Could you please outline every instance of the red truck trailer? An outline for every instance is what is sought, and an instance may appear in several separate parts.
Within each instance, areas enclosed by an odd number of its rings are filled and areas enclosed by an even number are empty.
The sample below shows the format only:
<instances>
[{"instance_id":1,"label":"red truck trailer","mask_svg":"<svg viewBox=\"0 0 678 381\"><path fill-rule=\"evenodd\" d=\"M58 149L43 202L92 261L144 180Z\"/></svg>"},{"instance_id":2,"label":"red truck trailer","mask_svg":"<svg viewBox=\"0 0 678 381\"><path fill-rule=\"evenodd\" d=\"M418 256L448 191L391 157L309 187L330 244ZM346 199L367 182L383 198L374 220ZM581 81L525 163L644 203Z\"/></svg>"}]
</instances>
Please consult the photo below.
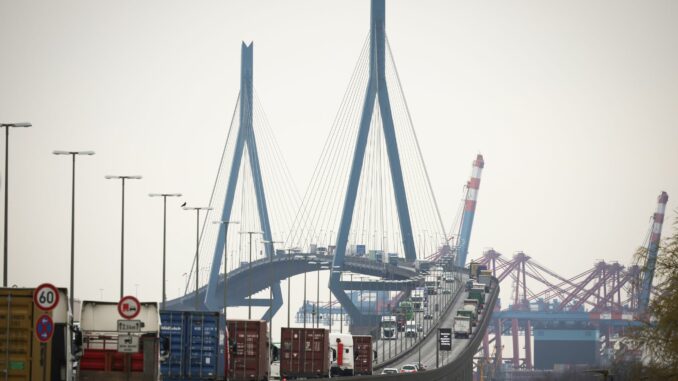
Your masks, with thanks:
<instances>
[{"instance_id":1,"label":"red truck trailer","mask_svg":"<svg viewBox=\"0 0 678 381\"><path fill-rule=\"evenodd\" d=\"M228 378L231 381L241 381L260 380L268 378L269 364L269 342L267 334L267 325L266 321L258 320L227 320L228 344L228 366L227 364Z\"/></svg>"},{"instance_id":2,"label":"red truck trailer","mask_svg":"<svg viewBox=\"0 0 678 381\"><path fill-rule=\"evenodd\" d=\"M329 331L326 329L302 328L281 328L280 371L281 376L287 379L308 378L328 378L330 370L329 349L330 345L329 340Z\"/></svg>"},{"instance_id":3,"label":"red truck trailer","mask_svg":"<svg viewBox=\"0 0 678 381\"><path fill-rule=\"evenodd\" d=\"M353 335L354 354L355 358L354 365L354 376L363 375L372 375L373 367L373 361L372 336L365 336Z\"/></svg>"}]
</instances>

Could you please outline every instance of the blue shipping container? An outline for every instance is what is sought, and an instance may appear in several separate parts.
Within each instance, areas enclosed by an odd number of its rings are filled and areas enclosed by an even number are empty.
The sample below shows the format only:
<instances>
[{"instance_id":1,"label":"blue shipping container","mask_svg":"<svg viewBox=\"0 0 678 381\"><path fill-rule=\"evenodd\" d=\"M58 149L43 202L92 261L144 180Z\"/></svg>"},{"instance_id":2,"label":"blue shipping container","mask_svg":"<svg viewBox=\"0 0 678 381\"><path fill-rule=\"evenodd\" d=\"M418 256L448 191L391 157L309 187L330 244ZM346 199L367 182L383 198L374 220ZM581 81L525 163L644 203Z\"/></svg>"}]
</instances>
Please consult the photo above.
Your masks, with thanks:
<instances>
[{"instance_id":1,"label":"blue shipping container","mask_svg":"<svg viewBox=\"0 0 678 381\"><path fill-rule=\"evenodd\" d=\"M219 354L220 316L217 312L171 311L160 311L161 320L160 335L162 340L167 340L169 345L169 355L167 359L161 362L161 373L164 380L216 380L218 373L218 363L221 359Z\"/></svg>"}]
</instances>

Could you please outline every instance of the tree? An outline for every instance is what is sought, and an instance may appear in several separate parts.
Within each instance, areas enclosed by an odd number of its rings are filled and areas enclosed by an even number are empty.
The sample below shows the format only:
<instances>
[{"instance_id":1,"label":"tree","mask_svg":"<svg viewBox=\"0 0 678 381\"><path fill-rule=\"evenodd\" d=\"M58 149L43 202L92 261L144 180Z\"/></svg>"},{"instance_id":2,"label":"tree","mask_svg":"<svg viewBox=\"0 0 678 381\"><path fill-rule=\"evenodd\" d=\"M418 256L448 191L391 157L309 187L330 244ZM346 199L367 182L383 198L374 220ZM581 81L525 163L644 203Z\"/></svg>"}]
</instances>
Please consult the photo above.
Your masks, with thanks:
<instances>
[{"instance_id":1,"label":"tree","mask_svg":"<svg viewBox=\"0 0 678 381\"><path fill-rule=\"evenodd\" d=\"M650 317L643 326L633 331L631 337L637 348L644 353L642 366L633 368L639 379L653 379L678 380L678 215L673 224L673 233L663 240L657 260L655 273L656 295L650 302L648 313Z\"/></svg>"}]
</instances>

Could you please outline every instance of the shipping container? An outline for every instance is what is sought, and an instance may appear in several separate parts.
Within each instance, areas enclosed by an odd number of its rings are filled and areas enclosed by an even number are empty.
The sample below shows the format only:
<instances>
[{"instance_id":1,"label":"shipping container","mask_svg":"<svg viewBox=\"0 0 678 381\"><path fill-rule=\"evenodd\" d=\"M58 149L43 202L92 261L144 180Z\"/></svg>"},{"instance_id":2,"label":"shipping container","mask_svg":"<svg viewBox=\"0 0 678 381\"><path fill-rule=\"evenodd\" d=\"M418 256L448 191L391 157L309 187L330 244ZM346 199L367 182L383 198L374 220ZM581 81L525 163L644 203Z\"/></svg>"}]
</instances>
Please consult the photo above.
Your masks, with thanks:
<instances>
[{"instance_id":1,"label":"shipping container","mask_svg":"<svg viewBox=\"0 0 678 381\"><path fill-rule=\"evenodd\" d=\"M329 377L330 368L329 339L329 331L326 329L302 328L281 328L281 347L280 370L281 376L287 379L308 378L325 378Z\"/></svg>"},{"instance_id":2,"label":"shipping container","mask_svg":"<svg viewBox=\"0 0 678 381\"><path fill-rule=\"evenodd\" d=\"M229 345L228 378L231 381L240 381L261 380L268 377L269 365L269 341L267 335L267 325L266 321L258 320L227 320L228 343Z\"/></svg>"},{"instance_id":3,"label":"shipping container","mask_svg":"<svg viewBox=\"0 0 678 381\"><path fill-rule=\"evenodd\" d=\"M1 379L11 381L59 381L71 376L71 349L68 337L68 297L65 289L58 289L59 299L55 308L50 312L43 311L34 305L33 298L34 289L18 288L1 288L0 293L0 371L3 375ZM37 321L43 315L47 315L53 320L53 334L50 340L43 344L37 339L35 332Z\"/></svg>"},{"instance_id":4,"label":"shipping container","mask_svg":"<svg viewBox=\"0 0 678 381\"><path fill-rule=\"evenodd\" d=\"M534 365L535 369L554 369L556 364L560 364L596 366L600 365L600 352L599 331L594 329L534 329Z\"/></svg>"},{"instance_id":5,"label":"shipping container","mask_svg":"<svg viewBox=\"0 0 678 381\"><path fill-rule=\"evenodd\" d=\"M159 339L160 319L156 303L142 303L138 316L133 319L139 321L139 330L134 332L118 332L118 321L126 321L119 315L117 302L83 301L81 315L81 328L83 342L82 355L78 364L77 380L82 381L115 381L119 380L142 381L156 381L159 376ZM126 345L124 349L118 345Z\"/></svg>"},{"instance_id":6,"label":"shipping container","mask_svg":"<svg viewBox=\"0 0 678 381\"><path fill-rule=\"evenodd\" d=\"M468 298L470 299L474 299L478 301L478 311L480 312L482 309L484 305L485 299L484 294L484 290L480 289L474 289L476 288L472 289L468 292Z\"/></svg>"},{"instance_id":7,"label":"shipping container","mask_svg":"<svg viewBox=\"0 0 678 381\"><path fill-rule=\"evenodd\" d=\"M166 344L167 356L161 363L161 373L164 380L216 380L219 375L218 368L219 361L223 361L219 353L220 331L220 314L216 312L186 311L160 311L161 320L160 337Z\"/></svg>"},{"instance_id":8,"label":"shipping container","mask_svg":"<svg viewBox=\"0 0 678 381\"><path fill-rule=\"evenodd\" d=\"M353 338L355 355L354 375L372 375L373 361L374 356L372 346L372 336L364 336L354 335Z\"/></svg>"}]
</instances>

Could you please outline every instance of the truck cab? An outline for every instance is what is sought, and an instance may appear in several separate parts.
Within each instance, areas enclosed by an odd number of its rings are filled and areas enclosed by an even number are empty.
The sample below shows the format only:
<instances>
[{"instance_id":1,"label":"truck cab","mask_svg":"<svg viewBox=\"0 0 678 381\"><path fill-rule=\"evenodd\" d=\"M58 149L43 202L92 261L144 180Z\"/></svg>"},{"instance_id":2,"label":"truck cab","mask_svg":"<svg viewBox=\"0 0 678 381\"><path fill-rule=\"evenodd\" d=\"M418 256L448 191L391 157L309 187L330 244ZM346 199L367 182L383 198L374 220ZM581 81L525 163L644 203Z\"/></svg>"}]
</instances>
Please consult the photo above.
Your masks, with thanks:
<instances>
[{"instance_id":1,"label":"truck cab","mask_svg":"<svg viewBox=\"0 0 678 381\"><path fill-rule=\"evenodd\" d=\"M381 333L381 340L395 340L397 337L397 320L396 316L382 316L380 329Z\"/></svg>"},{"instance_id":2,"label":"truck cab","mask_svg":"<svg viewBox=\"0 0 678 381\"><path fill-rule=\"evenodd\" d=\"M353 337L351 334L335 333L330 333L330 349L331 355L330 372L331 376L353 376L355 367L354 346Z\"/></svg>"},{"instance_id":3,"label":"truck cab","mask_svg":"<svg viewBox=\"0 0 678 381\"><path fill-rule=\"evenodd\" d=\"M405 328L405 337L417 337L418 333L417 332L417 326L416 321L412 320L408 321L407 322Z\"/></svg>"}]
</instances>

